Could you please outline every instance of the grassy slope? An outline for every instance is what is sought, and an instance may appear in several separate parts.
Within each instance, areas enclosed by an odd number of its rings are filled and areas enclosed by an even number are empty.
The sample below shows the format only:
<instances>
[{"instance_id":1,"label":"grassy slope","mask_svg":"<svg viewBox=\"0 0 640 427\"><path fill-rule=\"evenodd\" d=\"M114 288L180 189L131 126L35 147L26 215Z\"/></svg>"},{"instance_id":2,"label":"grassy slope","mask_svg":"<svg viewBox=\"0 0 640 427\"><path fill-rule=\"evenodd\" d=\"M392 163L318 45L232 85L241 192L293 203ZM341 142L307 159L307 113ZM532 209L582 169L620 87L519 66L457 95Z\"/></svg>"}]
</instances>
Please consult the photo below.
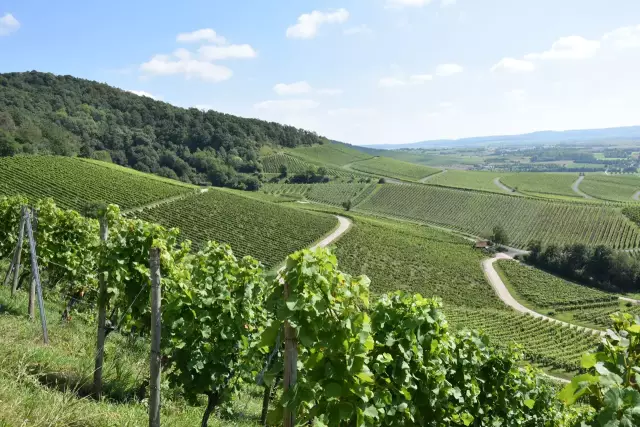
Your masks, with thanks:
<instances>
[{"instance_id":1,"label":"grassy slope","mask_svg":"<svg viewBox=\"0 0 640 427\"><path fill-rule=\"evenodd\" d=\"M53 301L45 302L47 314L50 345L41 344L41 331L39 318L33 323L26 318L27 293L19 291L16 299L11 299L6 288L0 287L0 398L0 426L64 426L103 427L142 426L148 424L147 406L134 397L138 389L148 375L148 341L141 339L132 341L114 332L107 339L104 372L105 401L97 402L84 396L89 392L93 374L96 331L92 321L88 323L77 317L69 323L59 321L62 305ZM163 394L162 424L168 426L183 427L199 425L203 407L191 407L179 399L172 399L167 392ZM234 402L234 407L242 413L236 419L224 420L214 417L209 425L255 426L259 415L261 400L257 390L249 389L242 400Z\"/></svg>"},{"instance_id":2,"label":"grassy slope","mask_svg":"<svg viewBox=\"0 0 640 427\"><path fill-rule=\"evenodd\" d=\"M344 144L331 142L326 144L300 147L288 150L290 154L303 159L309 162L317 164L324 164L341 166L358 161L365 160L371 158L372 156L352 148Z\"/></svg>"},{"instance_id":3,"label":"grassy slope","mask_svg":"<svg viewBox=\"0 0 640 427\"><path fill-rule=\"evenodd\" d=\"M337 224L336 218L327 215L304 212L281 205L244 196L243 192L211 188L209 192L192 196L143 211L137 215L146 220L159 223L168 227L178 227L183 237L191 239L197 247L209 240L213 240L230 244L237 256L252 255L270 268L284 260L290 253L308 246L330 232Z\"/></svg>"},{"instance_id":4,"label":"grassy slope","mask_svg":"<svg viewBox=\"0 0 640 427\"><path fill-rule=\"evenodd\" d=\"M578 173L551 173L529 172L522 172L520 173L506 174L500 179L504 184L519 191L524 193L547 194L571 197L582 198L573 191L571 186L578 178Z\"/></svg>"},{"instance_id":5,"label":"grassy slope","mask_svg":"<svg viewBox=\"0 0 640 427\"><path fill-rule=\"evenodd\" d=\"M591 244L607 244L615 248L630 248L640 246L640 230L617 210L609 207L544 201L524 197L442 188L425 185L388 185L382 186L370 197L358 206L358 210L371 214L404 219L438 225L455 229L474 235L488 235L494 226L503 225L512 244L523 248L531 239L539 239L545 243L558 243L579 242Z\"/></svg>"},{"instance_id":6,"label":"grassy slope","mask_svg":"<svg viewBox=\"0 0 640 427\"><path fill-rule=\"evenodd\" d=\"M349 165L350 168L359 171L387 177L416 181L439 172L439 169L423 166L389 158L381 157L377 157L370 159L353 163Z\"/></svg>"},{"instance_id":7,"label":"grassy slope","mask_svg":"<svg viewBox=\"0 0 640 427\"><path fill-rule=\"evenodd\" d=\"M125 210L194 191L197 187L178 182L99 162L90 162L76 158L45 156L19 156L15 157L0 158L0 195L24 195L34 199L52 197L60 207L81 210L86 202L101 201L117 204Z\"/></svg>"},{"instance_id":8,"label":"grassy slope","mask_svg":"<svg viewBox=\"0 0 640 427\"><path fill-rule=\"evenodd\" d=\"M470 171L452 170L447 170L446 172L433 176L426 181L427 184L440 185L450 187L462 188L480 190L500 193L504 194L506 192L494 183L494 179L506 175L498 172Z\"/></svg>"}]
</instances>

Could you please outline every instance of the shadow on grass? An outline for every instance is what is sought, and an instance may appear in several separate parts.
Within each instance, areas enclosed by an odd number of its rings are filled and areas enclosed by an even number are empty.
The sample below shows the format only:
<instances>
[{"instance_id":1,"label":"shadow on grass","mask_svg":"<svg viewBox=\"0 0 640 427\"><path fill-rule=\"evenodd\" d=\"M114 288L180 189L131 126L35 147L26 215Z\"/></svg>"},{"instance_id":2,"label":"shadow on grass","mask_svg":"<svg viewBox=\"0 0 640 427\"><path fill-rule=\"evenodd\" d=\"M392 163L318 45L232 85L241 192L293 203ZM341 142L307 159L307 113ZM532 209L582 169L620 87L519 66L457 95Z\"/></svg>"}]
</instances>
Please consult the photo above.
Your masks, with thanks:
<instances>
[{"instance_id":1,"label":"shadow on grass","mask_svg":"<svg viewBox=\"0 0 640 427\"><path fill-rule=\"evenodd\" d=\"M46 371L44 366L37 364L29 366L28 371L33 376L45 387L62 392L72 393L81 398L89 397L93 397L93 378L70 372L50 372ZM141 401L147 396L148 390L148 382L144 382L136 387L124 383L119 381L112 381L103 379L102 394L105 399L118 403L129 403L133 401Z\"/></svg>"}]
</instances>

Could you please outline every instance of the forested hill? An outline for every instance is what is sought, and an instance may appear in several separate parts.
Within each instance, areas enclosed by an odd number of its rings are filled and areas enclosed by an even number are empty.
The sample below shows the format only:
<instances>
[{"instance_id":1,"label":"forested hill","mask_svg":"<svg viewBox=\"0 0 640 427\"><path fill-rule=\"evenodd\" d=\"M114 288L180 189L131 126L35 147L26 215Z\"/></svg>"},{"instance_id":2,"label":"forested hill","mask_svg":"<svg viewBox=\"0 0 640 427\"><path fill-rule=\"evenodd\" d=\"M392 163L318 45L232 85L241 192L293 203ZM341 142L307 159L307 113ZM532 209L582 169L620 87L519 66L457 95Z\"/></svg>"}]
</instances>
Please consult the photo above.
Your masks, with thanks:
<instances>
[{"instance_id":1,"label":"forested hill","mask_svg":"<svg viewBox=\"0 0 640 427\"><path fill-rule=\"evenodd\" d=\"M263 145L290 147L323 143L327 141L313 132L255 119L248 119L211 111L204 112L195 108L185 109L95 82L77 78L34 72L0 74L0 157L24 153L90 157L196 184L208 184L241 188L254 186L258 179L250 174L261 171L258 153Z\"/></svg>"}]
</instances>

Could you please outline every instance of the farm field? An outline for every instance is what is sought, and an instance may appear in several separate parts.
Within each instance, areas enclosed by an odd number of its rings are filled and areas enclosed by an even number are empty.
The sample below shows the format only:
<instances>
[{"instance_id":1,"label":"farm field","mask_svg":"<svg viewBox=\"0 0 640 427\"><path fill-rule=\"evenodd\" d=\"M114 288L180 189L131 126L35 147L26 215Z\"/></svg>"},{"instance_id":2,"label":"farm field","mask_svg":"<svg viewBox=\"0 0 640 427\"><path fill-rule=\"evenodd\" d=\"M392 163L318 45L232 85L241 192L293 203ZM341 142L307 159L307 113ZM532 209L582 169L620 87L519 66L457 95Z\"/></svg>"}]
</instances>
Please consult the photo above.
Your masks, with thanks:
<instances>
[{"instance_id":1,"label":"farm field","mask_svg":"<svg viewBox=\"0 0 640 427\"><path fill-rule=\"evenodd\" d=\"M520 173L506 174L500 179L504 184L521 192L526 193L558 195L562 196L582 198L572 190L572 185L578 178L578 173L555 173L533 172L522 172Z\"/></svg>"},{"instance_id":2,"label":"farm field","mask_svg":"<svg viewBox=\"0 0 640 427\"><path fill-rule=\"evenodd\" d=\"M435 175L428 179L425 183L450 187L470 189L501 193L505 194L505 191L494 183L494 180L504 175L496 172L473 171L447 170L446 172Z\"/></svg>"},{"instance_id":3,"label":"farm field","mask_svg":"<svg viewBox=\"0 0 640 427\"><path fill-rule=\"evenodd\" d=\"M438 296L443 299L445 315L455 328L484 329L491 337L493 342L505 344L516 342L522 344L531 361L567 370L577 370L581 353L597 345L597 337L572 330L511 311L499 300L485 278L480 267L480 261L486 256L481 252L474 250L470 242L451 234L424 227L367 219L356 217L352 229L337 241L336 252L341 268L354 275L365 274L371 279L371 288L374 293L382 293L399 289L429 297Z\"/></svg>"},{"instance_id":4,"label":"farm field","mask_svg":"<svg viewBox=\"0 0 640 427\"><path fill-rule=\"evenodd\" d=\"M268 194L277 195L298 197L321 203L337 206L341 206L343 202L351 200L353 205L355 205L374 190L377 184L373 183L327 183L325 184L267 184L263 186L262 191Z\"/></svg>"},{"instance_id":5,"label":"farm field","mask_svg":"<svg viewBox=\"0 0 640 427\"><path fill-rule=\"evenodd\" d=\"M640 246L640 231L636 225L630 221L615 208L604 206L592 206L575 203L554 202L513 196L443 188L425 185L383 185L359 206L356 210L375 215L379 215L444 226L477 236L489 235L494 226L501 225L506 231L510 244L519 247L524 247L532 240L536 239L545 244L583 243L592 245L603 244L620 249L634 248Z\"/></svg>"},{"instance_id":6,"label":"farm field","mask_svg":"<svg viewBox=\"0 0 640 427\"><path fill-rule=\"evenodd\" d=\"M419 165L405 162L389 158L380 157L376 157L368 160L360 161L350 164L349 168L363 172L381 176L416 181L441 171L438 169Z\"/></svg>"},{"instance_id":7,"label":"farm field","mask_svg":"<svg viewBox=\"0 0 640 427\"><path fill-rule=\"evenodd\" d=\"M625 202L633 202L633 197L636 192L640 191L640 176L636 175L615 175L593 174L586 174L585 179L581 182L580 187L581 191L597 199Z\"/></svg>"},{"instance_id":8,"label":"farm field","mask_svg":"<svg viewBox=\"0 0 640 427\"><path fill-rule=\"evenodd\" d=\"M19 156L0 158L0 196L22 195L35 199L52 197L60 207L81 211L87 202L101 201L116 204L125 210L149 204L156 201L194 192L198 187L111 165L75 158L51 156Z\"/></svg>"},{"instance_id":9,"label":"farm field","mask_svg":"<svg viewBox=\"0 0 640 427\"><path fill-rule=\"evenodd\" d=\"M286 165L288 174L296 174L305 172L310 169L317 169L319 165L310 163L297 157L284 153L277 153L265 157L261 159L265 173L274 174L279 174L282 165ZM368 175L354 171L343 169L336 167L322 166L327 170L327 174L330 176L346 179L356 178L367 178Z\"/></svg>"},{"instance_id":10,"label":"farm field","mask_svg":"<svg viewBox=\"0 0 640 427\"><path fill-rule=\"evenodd\" d=\"M301 146L295 148L288 151L291 155L302 158L311 163L318 163L341 166L354 162L365 160L374 157L370 155L349 147L344 144L330 142L321 145Z\"/></svg>"},{"instance_id":11,"label":"farm field","mask_svg":"<svg viewBox=\"0 0 640 427\"><path fill-rule=\"evenodd\" d=\"M330 232L337 224L337 219L329 215L304 211L287 207L280 204L265 202L242 196L236 191L212 189L206 193L199 194L142 211L138 216L145 220L158 223L167 227L178 227L183 236L191 240L198 249L205 241L212 240L229 244L237 256L251 255L261 261L269 269L283 261L290 253L308 246Z\"/></svg>"}]
</instances>

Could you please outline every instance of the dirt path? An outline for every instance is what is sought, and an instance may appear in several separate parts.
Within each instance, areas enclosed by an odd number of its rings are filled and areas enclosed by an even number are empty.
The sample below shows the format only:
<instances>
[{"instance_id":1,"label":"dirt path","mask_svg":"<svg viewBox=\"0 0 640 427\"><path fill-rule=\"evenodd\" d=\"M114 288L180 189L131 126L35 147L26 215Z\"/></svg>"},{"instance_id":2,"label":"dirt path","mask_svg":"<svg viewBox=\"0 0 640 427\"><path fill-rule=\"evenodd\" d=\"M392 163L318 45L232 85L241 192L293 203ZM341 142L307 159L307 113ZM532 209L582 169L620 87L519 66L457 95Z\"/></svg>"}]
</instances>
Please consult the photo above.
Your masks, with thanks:
<instances>
[{"instance_id":1,"label":"dirt path","mask_svg":"<svg viewBox=\"0 0 640 427\"><path fill-rule=\"evenodd\" d=\"M499 253L493 258L482 261L482 267L486 277L500 299L507 305L521 313L528 314L535 318L541 319L567 327L575 329L579 331L590 332L594 334L605 335L604 331L578 326L549 317L536 312L520 304L511 294L495 269L493 264L500 259L513 259L509 254Z\"/></svg>"},{"instance_id":2,"label":"dirt path","mask_svg":"<svg viewBox=\"0 0 640 427\"><path fill-rule=\"evenodd\" d=\"M633 200L640 201L640 191L638 191L632 196Z\"/></svg>"},{"instance_id":3,"label":"dirt path","mask_svg":"<svg viewBox=\"0 0 640 427\"><path fill-rule=\"evenodd\" d=\"M572 184L572 190L577 194L582 197L586 199L593 199L593 197L589 195L582 192L579 188L580 183L584 180L585 176L579 176L577 180Z\"/></svg>"},{"instance_id":4,"label":"dirt path","mask_svg":"<svg viewBox=\"0 0 640 427\"><path fill-rule=\"evenodd\" d=\"M445 173L447 172L447 169L445 169L438 172L436 173L420 179L418 182L423 183L424 183L434 177Z\"/></svg>"},{"instance_id":5,"label":"dirt path","mask_svg":"<svg viewBox=\"0 0 640 427\"><path fill-rule=\"evenodd\" d=\"M505 185L500 181L500 177L496 177L493 181L494 184L501 189L506 192L514 194L518 194L515 190Z\"/></svg>"},{"instance_id":6,"label":"dirt path","mask_svg":"<svg viewBox=\"0 0 640 427\"><path fill-rule=\"evenodd\" d=\"M325 248L331 244L349 230L352 224L351 220L345 217L339 215L335 215L339 221L339 225L337 229L327 236L324 239L310 249Z\"/></svg>"}]
</instances>

